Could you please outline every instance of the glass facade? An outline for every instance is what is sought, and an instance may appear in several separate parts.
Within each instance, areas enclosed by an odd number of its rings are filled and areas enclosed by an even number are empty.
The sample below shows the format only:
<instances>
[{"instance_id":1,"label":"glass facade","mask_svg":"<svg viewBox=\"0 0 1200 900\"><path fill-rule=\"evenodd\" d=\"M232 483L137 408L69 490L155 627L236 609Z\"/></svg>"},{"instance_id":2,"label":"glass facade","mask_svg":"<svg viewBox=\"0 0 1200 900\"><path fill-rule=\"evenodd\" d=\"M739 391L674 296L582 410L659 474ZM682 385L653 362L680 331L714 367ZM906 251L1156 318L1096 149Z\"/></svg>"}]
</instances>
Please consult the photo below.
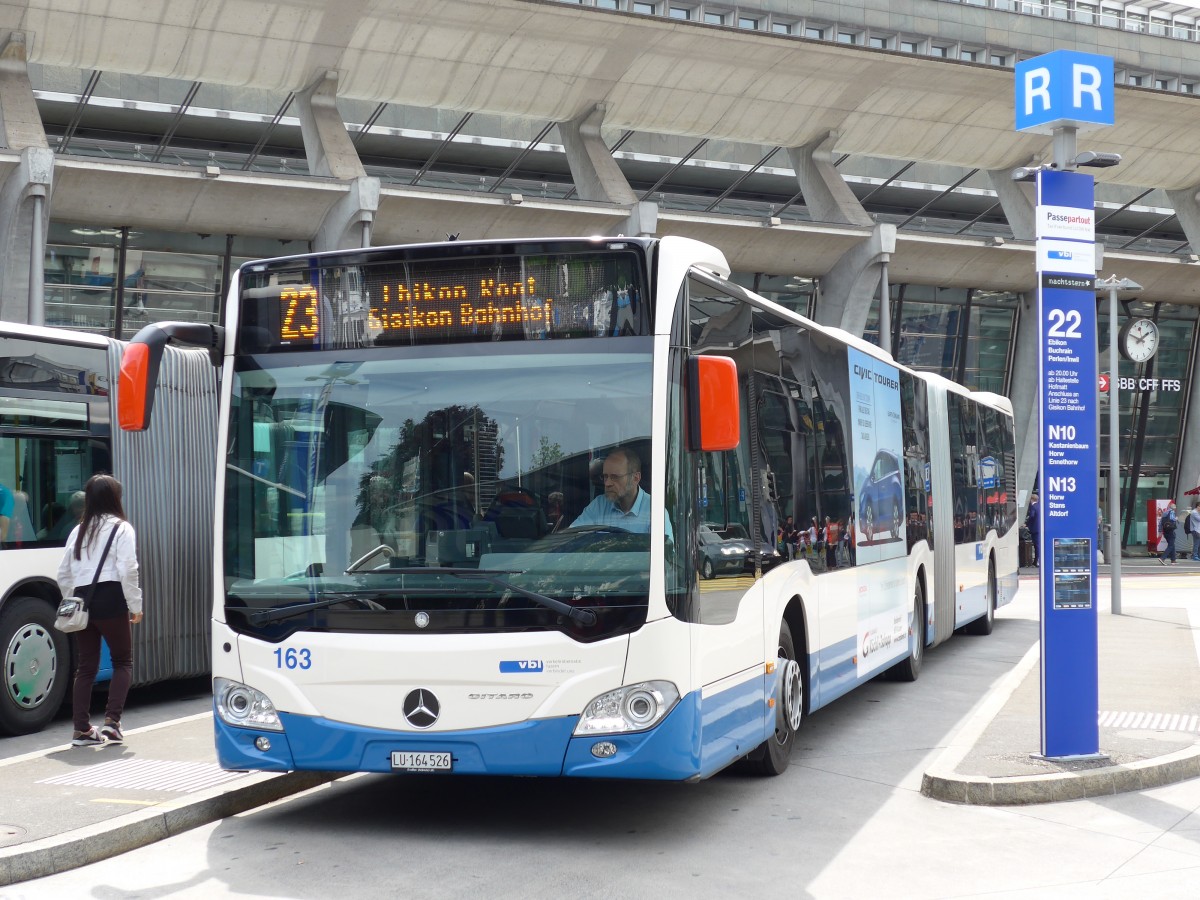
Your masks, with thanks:
<instances>
[{"instance_id":1,"label":"glass facade","mask_svg":"<svg viewBox=\"0 0 1200 900\"><path fill-rule=\"evenodd\" d=\"M1178 466L1187 390L1192 373L1197 308L1166 304L1135 303L1129 310L1131 317L1155 319L1160 333L1160 352L1146 364L1137 364L1120 358L1116 384L1119 400L1119 443L1121 506L1124 519L1122 523L1125 546L1130 547L1147 542L1147 502L1178 493L1174 477ZM1112 390L1099 394L1100 430L1101 505L1108 511L1107 483L1109 463L1109 414ZM1099 367L1101 374L1109 374L1109 316L1104 302L1098 317ZM1138 478L1130 501L1130 477L1135 470ZM1123 325L1126 319L1123 315L1117 325Z\"/></svg>"},{"instance_id":2,"label":"glass facade","mask_svg":"<svg viewBox=\"0 0 1200 900\"><path fill-rule=\"evenodd\" d=\"M233 270L247 260L309 250L308 243L219 235L206 235L51 222L45 259L45 325L130 338L146 323L171 320L216 324L221 319L222 292ZM122 303L118 336L118 297Z\"/></svg>"},{"instance_id":3,"label":"glass facade","mask_svg":"<svg viewBox=\"0 0 1200 900\"><path fill-rule=\"evenodd\" d=\"M890 285L893 355L901 364L917 370L934 372L972 389L1007 394L1007 376L1016 320L1015 313L1020 295L1010 292L938 287L910 284ZM863 338L879 345L879 309L877 299L872 305Z\"/></svg>"}]
</instances>

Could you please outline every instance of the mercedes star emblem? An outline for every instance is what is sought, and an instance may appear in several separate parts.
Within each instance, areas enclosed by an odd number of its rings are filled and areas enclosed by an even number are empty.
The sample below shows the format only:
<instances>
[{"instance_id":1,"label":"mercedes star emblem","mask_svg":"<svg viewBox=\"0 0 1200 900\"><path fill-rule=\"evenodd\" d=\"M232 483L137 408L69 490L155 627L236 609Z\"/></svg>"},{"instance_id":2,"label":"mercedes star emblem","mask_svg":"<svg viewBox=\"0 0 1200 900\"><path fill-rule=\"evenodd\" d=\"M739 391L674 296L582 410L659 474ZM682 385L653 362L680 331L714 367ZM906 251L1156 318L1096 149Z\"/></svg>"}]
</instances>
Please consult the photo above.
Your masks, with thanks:
<instances>
[{"instance_id":1,"label":"mercedes star emblem","mask_svg":"<svg viewBox=\"0 0 1200 900\"><path fill-rule=\"evenodd\" d=\"M429 616L427 612L422 611L415 614L414 621L417 627L422 629L427 627L429 623Z\"/></svg>"},{"instance_id":2,"label":"mercedes star emblem","mask_svg":"<svg viewBox=\"0 0 1200 900\"><path fill-rule=\"evenodd\" d=\"M404 700L403 712L408 722L416 728L425 729L430 727L437 721L440 710L439 702L433 693L424 689L417 689L409 693Z\"/></svg>"}]
</instances>

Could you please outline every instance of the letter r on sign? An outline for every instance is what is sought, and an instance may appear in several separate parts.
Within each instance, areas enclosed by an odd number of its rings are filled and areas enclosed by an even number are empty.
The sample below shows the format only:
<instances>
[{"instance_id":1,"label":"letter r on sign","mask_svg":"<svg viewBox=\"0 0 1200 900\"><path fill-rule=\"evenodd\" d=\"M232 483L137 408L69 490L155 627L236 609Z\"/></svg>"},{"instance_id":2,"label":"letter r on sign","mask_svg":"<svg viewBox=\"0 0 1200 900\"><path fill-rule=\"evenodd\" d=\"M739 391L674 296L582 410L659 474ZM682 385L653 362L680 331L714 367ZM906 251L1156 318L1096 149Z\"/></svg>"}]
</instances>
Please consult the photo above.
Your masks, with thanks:
<instances>
[{"instance_id":1,"label":"letter r on sign","mask_svg":"<svg viewBox=\"0 0 1200 900\"><path fill-rule=\"evenodd\" d=\"M1050 73L1048 68L1029 69L1025 74L1025 115L1032 115L1034 111L1033 105L1035 96L1041 97L1041 111L1044 112L1050 108L1051 100L1049 93Z\"/></svg>"},{"instance_id":2,"label":"letter r on sign","mask_svg":"<svg viewBox=\"0 0 1200 900\"><path fill-rule=\"evenodd\" d=\"M1099 69L1091 65L1075 63L1073 67L1073 107L1077 109L1082 107L1083 94L1088 93L1091 97L1091 108L1098 112L1104 110L1100 93L1101 75Z\"/></svg>"}]
</instances>

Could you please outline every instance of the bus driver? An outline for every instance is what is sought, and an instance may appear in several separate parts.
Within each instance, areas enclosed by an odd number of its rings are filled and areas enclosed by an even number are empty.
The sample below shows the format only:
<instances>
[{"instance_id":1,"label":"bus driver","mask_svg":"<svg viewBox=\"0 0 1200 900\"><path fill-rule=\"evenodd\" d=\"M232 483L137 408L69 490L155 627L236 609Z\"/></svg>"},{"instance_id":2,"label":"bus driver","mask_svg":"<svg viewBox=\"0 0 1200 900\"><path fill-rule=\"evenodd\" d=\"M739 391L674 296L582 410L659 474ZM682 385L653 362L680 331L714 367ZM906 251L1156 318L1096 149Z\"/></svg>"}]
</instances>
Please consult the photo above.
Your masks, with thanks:
<instances>
[{"instance_id":1,"label":"bus driver","mask_svg":"<svg viewBox=\"0 0 1200 900\"><path fill-rule=\"evenodd\" d=\"M571 527L596 526L613 526L633 533L650 533L650 497L640 488L641 474L641 459L632 449L618 447L612 450L604 460L602 470L604 494L595 498L573 523Z\"/></svg>"}]
</instances>

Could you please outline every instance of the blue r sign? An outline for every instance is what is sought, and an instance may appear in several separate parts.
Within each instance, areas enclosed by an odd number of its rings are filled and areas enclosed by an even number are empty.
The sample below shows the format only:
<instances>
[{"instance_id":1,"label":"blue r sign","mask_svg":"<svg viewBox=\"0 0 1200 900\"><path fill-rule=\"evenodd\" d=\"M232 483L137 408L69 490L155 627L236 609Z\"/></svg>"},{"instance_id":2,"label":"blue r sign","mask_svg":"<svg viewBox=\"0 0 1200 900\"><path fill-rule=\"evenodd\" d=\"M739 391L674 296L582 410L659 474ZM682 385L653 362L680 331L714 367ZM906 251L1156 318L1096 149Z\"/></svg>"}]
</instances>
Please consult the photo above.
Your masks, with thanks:
<instances>
[{"instance_id":1,"label":"blue r sign","mask_svg":"<svg viewBox=\"0 0 1200 900\"><path fill-rule=\"evenodd\" d=\"M1016 64L1015 69L1015 110L1016 130L1050 133L1057 127L1067 126L1086 130L1115 124L1113 58L1065 50L1059 50Z\"/></svg>"}]
</instances>

